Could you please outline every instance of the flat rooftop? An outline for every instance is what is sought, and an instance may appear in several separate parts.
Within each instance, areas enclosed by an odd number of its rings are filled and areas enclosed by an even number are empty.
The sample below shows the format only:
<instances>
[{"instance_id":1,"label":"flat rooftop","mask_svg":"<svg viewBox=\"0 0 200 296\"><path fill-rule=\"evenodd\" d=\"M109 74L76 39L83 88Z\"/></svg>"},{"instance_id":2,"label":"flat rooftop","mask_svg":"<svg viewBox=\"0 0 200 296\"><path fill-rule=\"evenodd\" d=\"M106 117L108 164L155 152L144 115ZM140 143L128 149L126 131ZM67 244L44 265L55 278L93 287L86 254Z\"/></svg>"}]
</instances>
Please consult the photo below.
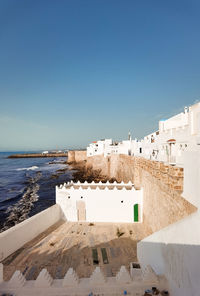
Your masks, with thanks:
<instances>
[{"instance_id":1,"label":"flat rooftop","mask_svg":"<svg viewBox=\"0 0 200 296\"><path fill-rule=\"evenodd\" d=\"M60 221L54 225L37 237L28 243L8 257L2 262L4 266L4 280L9 280L16 269L20 270L24 275L27 280L31 280L36 279L40 271L45 267L54 279L62 279L71 266L77 273L79 277L89 277L92 273L96 266L100 266L106 276L115 276L123 264L129 269L130 262L137 261L136 246L138 241L144 238L147 234L143 224L111 223L100 223L72 222Z\"/></svg>"}]
</instances>

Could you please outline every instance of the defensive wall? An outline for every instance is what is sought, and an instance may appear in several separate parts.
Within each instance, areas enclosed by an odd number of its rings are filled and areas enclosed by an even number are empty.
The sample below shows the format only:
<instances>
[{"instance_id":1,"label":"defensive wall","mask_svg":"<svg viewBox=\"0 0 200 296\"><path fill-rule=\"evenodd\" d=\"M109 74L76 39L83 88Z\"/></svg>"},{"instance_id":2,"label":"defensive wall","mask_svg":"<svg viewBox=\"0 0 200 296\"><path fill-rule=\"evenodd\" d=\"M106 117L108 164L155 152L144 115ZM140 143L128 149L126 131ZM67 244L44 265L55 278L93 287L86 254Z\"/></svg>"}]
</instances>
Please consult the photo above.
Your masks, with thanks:
<instances>
[{"instance_id":1,"label":"defensive wall","mask_svg":"<svg viewBox=\"0 0 200 296\"><path fill-rule=\"evenodd\" d=\"M105 175L109 178L115 178L119 182L123 181L126 182L130 181L134 183L135 188L143 188L143 222L150 227L152 233L161 229L187 216L192 212L196 211L196 207L182 197L183 185L183 176L184 172L182 168L165 164L161 162L153 161L142 158L125 155L112 155L109 157L105 157L102 155L97 155L99 156L87 157L86 167L91 167L96 170L100 169L103 175Z\"/></svg>"},{"instance_id":2,"label":"defensive wall","mask_svg":"<svg viewBox=\"0 0 200 296\"><path fill-rule=\"evenodd\" d=\"M147 237L137 244L137 253L139 261L143 268L150 264L157 274L165 274L169 282L171 295L180 296L196 296L200 295L200 286L199 282L200 268L199 262L200 252L200 210L200 200L199 196L200 188L200 152L196 151L185 152L184 161L184 178L183 191L182 196L197 207L197 211L181 220L158 231Z\"/></svg>"},{"instance_id":3,"label":"defensive wall","mask_svg":"<svg viewBox=\"0 0 200 296\"><path fill-rule=\"evenodd\" d=\"M157 274L164 274L169 282L171 295L182 296L195 296L199 295L199 277L200 271L198 260L200 253L200 232L199 227L200 215L198 210L199 204L200 180L200 154L193 153L188 153L185 158L184 169L148 160L142 158L123 155L115 155L105 158L102 156L95 156L87 159L84 155L84 151L78 151L81 153L74 153L74 161L79 162L85 160L85 165L93 167L93 169L101 169L103 174L107 175L110 178L116 178L118 182L122 181L126 182L130 181L133 182L136 188L143 188L143 220L145 225L151 230L146 232L148 236L138 244L138 258L141 264L143 271L149 264ZM0 262L32 239L57 222L63 217L62 212L59 206L55 205L23 222L0 234ZM17 272L12 280L7 283L2 282L1 291L16 291L20 295L32 295L39 294L40 289L51 287L61 287L65 286L64 279L60 284L51 278L44 269L35 282L25 281L21 273ZM62 295L63 290L58 291L53 289L51 295L55 295L55 290L58 295ZM0 283L2 280L2 271L0 277ZM34 286L33 291L29 288ZM102 281L100 285L102 288Z\"/></svg>"},{"instance_id":4,"label":"defensive wall","mask_svg":"<svg viewBox=\"0 0 200 296\"><path fill-rule=\"evenodd\" d=\"M198 259L200 255L200 232L199 228L200 218L200 214L198 209L200 204L199 200L200 184L200 152L195 151L184 153L184 169L174 166L138 157L133 157L125 155L112 155L106 158L100 155L88 158L86 164L94 169L101 169L102 173L110 178L115 178L119 181L132 181L136 187L143 187L143 218L144 224L150 228L151 235L146 231L147 237L137 244L137 253L139 261L143 269L149 265L153 268L156 274L164 274L169 282L170 295L179 296L195 296L199 295L199 280L200 268L198 263Z\"/></svg>"},{"instance_id":5,"label":"defensive wall","mask_svg":"<svg viewBox=\"0 0 200 296\"><path fill-rule=\"evenodd\" d=\"M86 150L70 150L72 151L68 151L68 161L69 163L74 162L79 162L83 161L87 159L87 154Z\"/></svg>"}]
</instances>

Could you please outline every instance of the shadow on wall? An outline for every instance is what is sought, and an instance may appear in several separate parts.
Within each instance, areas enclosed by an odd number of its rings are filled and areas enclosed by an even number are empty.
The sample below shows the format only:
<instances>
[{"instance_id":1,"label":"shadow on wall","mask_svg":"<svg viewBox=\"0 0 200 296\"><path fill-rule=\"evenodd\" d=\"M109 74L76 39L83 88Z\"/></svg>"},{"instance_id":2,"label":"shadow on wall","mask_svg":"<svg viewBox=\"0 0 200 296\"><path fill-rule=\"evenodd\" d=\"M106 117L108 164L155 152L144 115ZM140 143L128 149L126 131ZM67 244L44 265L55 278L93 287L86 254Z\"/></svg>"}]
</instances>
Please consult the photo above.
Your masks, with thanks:
<instances>
[{"instance_id":1,"label":"shadow on wall","mask_svg":"<svg viewBox=\"0 0 200 296\"><path fill-rule=\"evenodd\" d=\"M200 283L199 279L200 275L200 266L199 262L200 254L200 245L178 244L170 244L151 242L145 242L141 241L137 246L137 250L138 258L140 263L143 268L149 264L157 274L164 274L169 282L169 289L171 293L170 295L179 296L200 296Z\"/></svg>"}]
</instances>

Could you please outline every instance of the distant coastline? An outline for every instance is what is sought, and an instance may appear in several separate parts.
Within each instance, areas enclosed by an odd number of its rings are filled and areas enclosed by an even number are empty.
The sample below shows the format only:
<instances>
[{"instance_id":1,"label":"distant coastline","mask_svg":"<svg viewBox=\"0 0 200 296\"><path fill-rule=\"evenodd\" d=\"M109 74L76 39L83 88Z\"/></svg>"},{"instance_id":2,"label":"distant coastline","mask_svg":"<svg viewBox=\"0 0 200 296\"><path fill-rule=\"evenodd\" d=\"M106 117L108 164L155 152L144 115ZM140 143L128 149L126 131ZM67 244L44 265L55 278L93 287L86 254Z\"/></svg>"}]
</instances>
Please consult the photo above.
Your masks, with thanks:
<instances>
[{"instance_id":1,"label":"distant coastline","mask_svg":"<svg viewBox=\"0 0 200 296\"><path fill-rule=\"evenodd\" d=\"M67 157L68 155L68 153L21 153L23 154L19 153L21 154L12 154L7 157L8 158L39 158L44 157L42 158L49 157Z\"/></svg>"}]
</instances>

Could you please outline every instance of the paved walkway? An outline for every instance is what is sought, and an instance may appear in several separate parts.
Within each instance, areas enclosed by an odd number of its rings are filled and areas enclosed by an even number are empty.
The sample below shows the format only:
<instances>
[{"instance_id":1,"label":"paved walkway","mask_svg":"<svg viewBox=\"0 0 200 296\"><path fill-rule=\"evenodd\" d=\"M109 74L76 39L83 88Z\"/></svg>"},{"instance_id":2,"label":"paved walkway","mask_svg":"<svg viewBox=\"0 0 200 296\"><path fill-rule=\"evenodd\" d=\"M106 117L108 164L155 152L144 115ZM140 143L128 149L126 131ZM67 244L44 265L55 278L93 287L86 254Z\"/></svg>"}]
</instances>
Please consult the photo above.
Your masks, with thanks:
<instances>
[{"instance_id":1,"label":"paved walkway","mask_svg":"<svg viewBox=\"0 0 200 296\"><path fill-rule=\"evenodd\" d=\"M11 255L3 261L4 267L4 280L9 280L15 270L20 270L25 276L27 280L36 279L42 268L47 268L52 277L58 279L63 278L68 269L72 266L76 271L79 277L89 277L97 265L100 266L106 276L114 276L122 264L129 268L129 263L133 261L137 261L136 246L138 241L145 237L145 233L143 224L94 223L94 225L89 223L76 223L60 221L36 238ZM117 235L117 231L124 234L119 237Z\"/></svg>"}]
</instances>

